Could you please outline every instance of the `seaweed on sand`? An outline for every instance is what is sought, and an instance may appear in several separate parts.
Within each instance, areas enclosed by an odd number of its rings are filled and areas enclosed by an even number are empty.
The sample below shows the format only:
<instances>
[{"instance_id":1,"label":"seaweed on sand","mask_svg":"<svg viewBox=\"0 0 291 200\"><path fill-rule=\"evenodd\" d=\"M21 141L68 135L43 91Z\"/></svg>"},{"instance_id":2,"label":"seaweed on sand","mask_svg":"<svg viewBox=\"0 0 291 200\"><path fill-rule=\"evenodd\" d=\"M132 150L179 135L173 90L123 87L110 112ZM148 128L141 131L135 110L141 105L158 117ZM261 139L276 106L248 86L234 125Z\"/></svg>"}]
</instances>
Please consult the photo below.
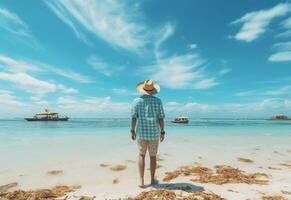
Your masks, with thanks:
<instances>
[{"instance_id":1,"label":"seaweed on sand","mask_svg":"<svg viewBox=\"0 0 291 200\"><path fill-rule=\"evenodd\" d=\"M222 198L219 196L213 193L209 192L204 192L206 191L201 192L187 193L187 195L177 194L173 191L166 190L160 189L156 189L158 190L152 190L140 193L135 197L129 197L124 200L224 200L224 198Z\"/></svg>"},{"instance_id":2,"label":"seaweed on sand","mask_svg":"<svg viewBox=\"0 0 291 200\"><path fill-rule=\"evenodd\" d=\"M102 163L98 166L103 167L108 167L110 165Z\"/></svg>"},{"instance_id":3,"label":"seaweed on sand","mask_svg":"<svg viewBox=\"0 0 291 200\"><path fill-rule=\"evenodd\" d=\"M249 163L253 163L254 161L250 159L239 157L236 159L241 162Z\"/></svg>"},{"instance_id":4,"label":"seaweed on sand","mask_svg":"<svg viewBox=\"0 0 291 200\"><path fill-rule=\"evenodd\" d=\"M125 165L116 165L109 168L113 171L121 171L126 169L128 167Z\"/></svg>"},{"instance_id":5,"label":"seaweed on sand","mask_svg":"<svg viewBox=\"0 0 291 200\"><path fill-rule=\"evenodd\" d=\"M114 178L116 179L113 179L113 184L118 184L120 182L118 178Z\"/></svg>"},{"instance_id":6,"label":"seaweed on sand","mask_svg":"<svg viewBox=\"0 0 291 200\"><path fill-rule=\"evenodd\" d=\"M283 163L282 163L279 165L287 167L291 169L291 164Z\"/></svg>"},{"instance_id":7,"label":"seaweed on sand","mask_svg":"<svg viewBox=\"0 0 291 200\"><path fill-rule=\"evenodd\" d=\"M61 170L51 170L46 172L48 173L46 174L51 175L58 175L63 173L63 171Z\"/></svg>"},{"instance_id":8,"label":"seaweed on sand","mask_svg":"<svg viewBox=\"0 0 291 200\"><path fill-rule=\"evenodd\" d=\"M163 181L169 181L180 176L194 176L196 177L190 180L194 182L207 183L211 183L220 185L230 183L235 183L258 184L267 184L269 180L265 179L260 179L269 177L266 174L262 173L253 173L247 174L241 170L229 166L221 165L217 165L219 166L215 166L216 170L215 174L211 169L204 167L182 167L178 170L171 172L166 172L166 176L164 177Z\"/></svg>"},{"instance_id":9,"label":"seaweed on sand","mask_svg":"<svg viewBox=\"0 0 291 200\"><path fill-rule=\"evenodd\" d=\"M80 188L80 186L71 186L59 185L61 186L56 186L50 189L43 189L32 191L25 191L19 190L11 192L6 192L0 193L0 199L3 200L16 200L14 199L21 200L53 200L53 199L65 196L67 193L76 191L76 190Z\"/></svg>"},{"instance_id":10,"label":"seaweed on sand","mask_svg":"<svg viewBox=\"0 0 291 200\"><path fill-rule=\"evenodd\" d=\"M12 182L14 183L10 183L5 185L0 186L0 193L8 191L9 189L17 186L19 184L16 182Z\"/></svg>"},{"instance_id":11,"label":"seaweed on sand","mask_svg":"<svg viewBox=\"0 0 291 200\"><path fill-rule=\"evenodd\" d=\"M282 196L264 196L263 195L262 200L286 200L288 199Z\"/></svg>"}]
</instances>

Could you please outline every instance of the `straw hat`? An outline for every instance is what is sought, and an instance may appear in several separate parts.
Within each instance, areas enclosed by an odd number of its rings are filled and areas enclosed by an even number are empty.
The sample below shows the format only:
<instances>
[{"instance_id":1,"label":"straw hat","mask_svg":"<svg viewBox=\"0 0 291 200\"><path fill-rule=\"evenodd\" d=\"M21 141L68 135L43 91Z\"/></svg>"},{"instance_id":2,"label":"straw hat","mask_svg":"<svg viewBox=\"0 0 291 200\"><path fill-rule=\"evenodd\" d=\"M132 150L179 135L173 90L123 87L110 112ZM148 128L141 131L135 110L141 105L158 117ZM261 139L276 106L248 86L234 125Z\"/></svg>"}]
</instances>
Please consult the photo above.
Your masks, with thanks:
<instances>
[{"instance_id":1,"label":"straw hat","mask_svg":"<svg viewBox=\"0 0 291 200\"><path fill-rule=\"evenodd\" d=\"M138 92L139 92L146 95L150 95L158 93L160 90L160 86L153 81L151 80L148 80L138 83L136 87Z\"/></svg>"}]
</instances>

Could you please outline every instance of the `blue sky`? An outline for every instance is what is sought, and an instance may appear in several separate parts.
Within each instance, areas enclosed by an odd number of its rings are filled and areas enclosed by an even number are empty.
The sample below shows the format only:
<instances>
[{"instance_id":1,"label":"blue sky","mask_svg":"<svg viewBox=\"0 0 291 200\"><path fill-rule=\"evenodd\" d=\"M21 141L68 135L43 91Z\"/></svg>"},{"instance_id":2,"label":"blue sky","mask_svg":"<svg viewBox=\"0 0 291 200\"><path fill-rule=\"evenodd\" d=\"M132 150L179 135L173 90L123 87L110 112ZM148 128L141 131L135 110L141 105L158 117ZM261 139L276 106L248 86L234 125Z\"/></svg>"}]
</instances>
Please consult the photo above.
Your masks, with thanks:
<instances>
[{"instance_id":1,"label":"blue sky","mask_svg":"<svg viewBox=\"0 0 291 200\"><path fill-rule=\"evenodd\" d=\"M146 79L152 79L160 84L162 90L158 95L162 100L168 117L184 113L194 118L199 117L268 117L273 114L282 112L291 115L291 1L260 1L246 0L241 2L228 0L222 1L199 0L193 1L187 0L179 1L155 0L131 1L57 0L31 1L1 0L0 8L0 117L20 117L29 115L47 108L76 117L128 116L132 102L138 95L135 89L136 83Z\"/></svg>"}]
</instances>

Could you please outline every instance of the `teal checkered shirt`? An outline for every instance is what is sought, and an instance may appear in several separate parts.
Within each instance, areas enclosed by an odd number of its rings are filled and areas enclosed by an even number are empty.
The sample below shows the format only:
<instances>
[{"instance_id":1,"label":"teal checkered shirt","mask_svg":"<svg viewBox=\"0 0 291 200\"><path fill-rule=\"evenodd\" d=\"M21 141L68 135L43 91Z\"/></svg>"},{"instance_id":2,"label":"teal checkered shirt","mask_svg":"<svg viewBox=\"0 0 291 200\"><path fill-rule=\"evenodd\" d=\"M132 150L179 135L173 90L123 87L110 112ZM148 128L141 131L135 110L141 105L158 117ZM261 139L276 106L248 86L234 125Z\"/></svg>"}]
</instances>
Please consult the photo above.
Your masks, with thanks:
<instances>
[{"instance_id":1,"label":"teal checkered shirt","mask_svg":"<svg viewBox=\"0 0 291 200\"><path fill-rule=\"evenodd\" d=\"M151 96L144 95L134 100L131 117L134 118L138 118L137 127L137 128L136 132L139 139L144 140L158 140L159 138L159 131L160 133L159 124L159 119L165 118L165 116L161 100L160 99L156 97L151 95Z\"/></svg>"}]
</instances>

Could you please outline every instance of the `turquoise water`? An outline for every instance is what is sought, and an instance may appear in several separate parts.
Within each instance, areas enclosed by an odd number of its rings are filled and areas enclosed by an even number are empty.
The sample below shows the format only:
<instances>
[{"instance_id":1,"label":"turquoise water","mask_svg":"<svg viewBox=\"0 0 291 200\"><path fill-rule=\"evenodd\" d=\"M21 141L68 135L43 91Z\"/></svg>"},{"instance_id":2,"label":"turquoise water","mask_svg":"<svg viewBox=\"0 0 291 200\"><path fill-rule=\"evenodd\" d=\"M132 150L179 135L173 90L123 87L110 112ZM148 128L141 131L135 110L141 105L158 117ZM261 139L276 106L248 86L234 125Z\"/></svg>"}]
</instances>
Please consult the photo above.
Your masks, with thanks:
<instances>
[{"instance_id":1,"label":"turquoise water","mask_svg":"<svg viewBox=\"0 0 291 200\"><path fill-rule=\"evenodd\" d=\"M21 119L9 120L0 120L0 138L2 142L3 137L11 137L14 135L42 135L67 134L101 134L105 133L118 134L126 134L130 129L130 119L124 118L118 119L72 119L66 122L27 122ZM200 120L191 120L189 124L173 124L167 119L165 125L167 133L200 134L229 134L233 135L249 134L253 135L270 133L283 134L291 134L291 121L281 121L259 120L234 120L226 119L228 120L216 119L204 119Z\"/></svg>"}]
</instances>

